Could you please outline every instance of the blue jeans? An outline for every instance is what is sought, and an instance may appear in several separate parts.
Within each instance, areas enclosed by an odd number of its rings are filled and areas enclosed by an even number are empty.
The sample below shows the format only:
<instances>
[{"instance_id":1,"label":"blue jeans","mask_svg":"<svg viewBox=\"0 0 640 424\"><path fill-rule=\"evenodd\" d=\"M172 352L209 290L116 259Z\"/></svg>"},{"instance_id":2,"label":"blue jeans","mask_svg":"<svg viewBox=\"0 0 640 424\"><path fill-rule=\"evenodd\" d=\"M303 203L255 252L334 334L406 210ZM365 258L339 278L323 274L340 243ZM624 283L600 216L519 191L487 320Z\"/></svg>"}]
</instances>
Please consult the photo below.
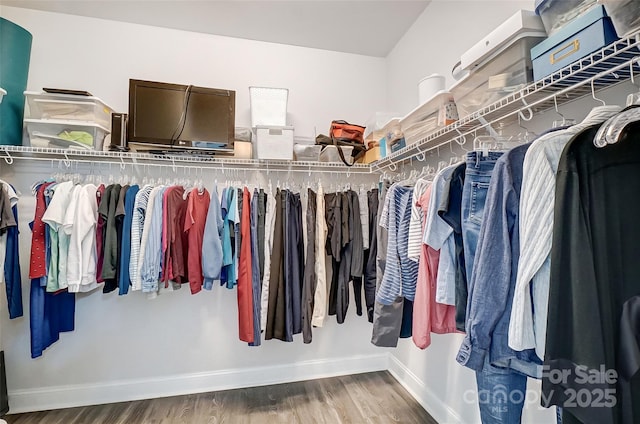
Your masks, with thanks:
<instances>
[{"instance_id":1,"label":"blue jeans","mask_svg":"<svg viewBox=\"0 0 640 424\"><path fill-rule=\"evenodd\" d=\"M486 199L492 172L494 168L496 161L502 156L502 152L488 152L488 156L484 156L482 152L474 152L467 152L465 178L462 196L462 231L464 251L467 282L471 281L474 258L476 252Z\"/></svg>"},{"instance_id":2,"label":"blue jeans","mask_svg":"<svg viewBox=\"0 0 640 424\"><path fill-rule=\"evenodd\" d=\"M492 366L489 362L490 355L486 355L482 371L476 371L476 378L481 419L483 424L520 424L526 391L527 377L512 370ZM472 281L472 270L485 208L485 204L491 177L496 161L502 156L502 152L489 152L486 156L481 152L469 152L466 158L466 165L465 178L462 196L462 231L466 273L468 282ZM468 287L469 292L473 289Z\"/></svg>"},{"instance_id":3,"label":"blue jeans","mask_svg":"<svg viewBox=\"0 0 640 424\"><path fill-rule=\"evenodd\" d=\"M526 392L527 377L508 369L498 368L489 364L488 355L486 356L484 370L476 372L476 379L478 391L478 399L482 424L520 424Z\"/></svg>"}]
</instances>

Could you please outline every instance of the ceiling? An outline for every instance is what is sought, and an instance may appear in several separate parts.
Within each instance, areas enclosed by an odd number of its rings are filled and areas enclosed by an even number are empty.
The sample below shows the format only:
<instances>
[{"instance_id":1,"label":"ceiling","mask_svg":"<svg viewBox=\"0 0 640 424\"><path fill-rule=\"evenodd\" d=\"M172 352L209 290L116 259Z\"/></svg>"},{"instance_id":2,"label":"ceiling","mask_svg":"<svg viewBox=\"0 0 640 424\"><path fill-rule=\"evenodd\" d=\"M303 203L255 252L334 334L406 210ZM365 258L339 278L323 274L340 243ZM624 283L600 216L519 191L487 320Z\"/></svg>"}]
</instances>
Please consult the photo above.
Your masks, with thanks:
<instances>
[{"instance_id":1,"label":"ceiling","mask_svg":"<svg viewBox=\"0 0 640 424\"><path fill-rule=\"evenodd\" d=\"M431 0L396 0L352 1L318 0L256 1L234 0L219 1L211 0L0 0L2 5L26 8L140 24L249 39L381 57L386 57L427 6Z\"/></svg>"}]
</instances>

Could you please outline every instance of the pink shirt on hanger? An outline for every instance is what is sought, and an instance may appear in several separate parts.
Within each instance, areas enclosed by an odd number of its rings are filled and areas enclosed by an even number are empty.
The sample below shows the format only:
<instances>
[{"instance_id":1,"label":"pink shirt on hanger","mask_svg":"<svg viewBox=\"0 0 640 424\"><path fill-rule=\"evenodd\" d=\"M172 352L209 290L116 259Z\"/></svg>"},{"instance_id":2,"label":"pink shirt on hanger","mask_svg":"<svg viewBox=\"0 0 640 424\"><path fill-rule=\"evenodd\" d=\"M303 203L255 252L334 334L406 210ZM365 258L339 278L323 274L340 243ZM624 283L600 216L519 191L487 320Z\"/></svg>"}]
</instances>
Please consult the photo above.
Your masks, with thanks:
<instances>
[{"instance_id":1,"label":"pink shirt on hanger","mask_svg":"<svg viewBox=\"0 0 640 424\"><path fill-rule=\"evenodd\" d=\"M415 345L421 349L427 348L431 343L431 333L442 334L457 332L455 322L455 306L441 304L436 302L436 283L440 252L423 243L421 247L421 252L419 263L418 277L414 302L413 316L412 337ZM430 185L422 196L416 200L416 205L422 209L422 232L426 227L426 220L432 188Z\"/></svg>"}]
</instances>

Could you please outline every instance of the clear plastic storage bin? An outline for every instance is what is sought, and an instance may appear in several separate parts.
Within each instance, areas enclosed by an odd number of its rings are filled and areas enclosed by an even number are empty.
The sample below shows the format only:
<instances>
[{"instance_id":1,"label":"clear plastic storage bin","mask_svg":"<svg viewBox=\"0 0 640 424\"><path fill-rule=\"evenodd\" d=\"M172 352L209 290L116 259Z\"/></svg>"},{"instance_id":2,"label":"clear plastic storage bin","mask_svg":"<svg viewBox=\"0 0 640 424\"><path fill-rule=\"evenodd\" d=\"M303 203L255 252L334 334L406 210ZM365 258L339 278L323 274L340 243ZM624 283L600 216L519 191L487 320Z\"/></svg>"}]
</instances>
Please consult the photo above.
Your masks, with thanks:
<instances>
[{"instance_id":1,"label":"clear plastic storage bin","mask_svg":"<svg viewBox=\"0 0 640 424\"><path fill-rule=\"evenodd\" d=\"M93 123L88 122L80 124L74 121L54 120L24 119L27 130L29 145L33 147L65 148L87 150L103 150L103 146L106 135L109 134L109 130L103 126Z\"/></svg>"},{"instance_id":2,"label":"clear plastic storage bin","mask_svg":"<svg viewBox=\"0 0 640 424\"><path fill-rule=\"evenodd\" d=\"M396 113L384 112L376 112L366 121L365 128L364 137L366 141L379 141L384 135L384 128L386 124L401 114Z\"/></svg>"},{"instance_id":3,"label":"clear plastic storage bin","mask_svg":"<svg viewBox=\"0 0 640 424\"><path fill-rule=\"evenodd\" d=\"M624 37L639 29L640 29L640 1L636 0L599 0L604 6L608 15L612 20L614 26L619 37Z\"/></svg>"},{"instance_id":4,"label":"clear plastic storage bin","mask_svg":"<svg viewBox=\"0 0 640 424\"><path fill-rule=\"evenodd\" d=\"M409 113L399 121L401 131L405 138L407 146L412 144L425 137L437 129L455 122L458 118L457 109L455 105L454 98L450 92L444 91L438 91L432 97Z\"/></svg>"},{"instance_id":5,"label":"clear plastic storage bin","mask_svg":"<svg viewBox=\"0 0 640 424\"><path fill-rule=\"evenodd\" d=\"M293 147L294 155L294 160L299 161L319 161L319 158L322 146L320 145L311 145L305 144L295 143Z\"/></svg>"},{"instance_id":6,"label":"clear plastic storage bin","mask_svg":"<svg viewBox=\"0 0 640 424\"><path fill-rule=\"evenodd\" d=\"M319 157L319 162L338 162L342 163L342 161L336 146L329 145L323 147ZM352 155L353 147L341 146L342 151L347 162L351 163L352 159Z\"/></svg>"},{"instance_id":7,"label":"clear plastic storage bin","mask_svg":"<svg viewBox=\"0 0 640 424\"><path fill-rule=\"evenodd\" d=\"M30 92L24 92L28 105L28 112L26 115L26 119L42 119L65 120L89 122L94 122L104 127L109 128L111 124L111 114L114 110L96 97Z\"/></svg>"},{"instance_id":8,"label":"clear plastic storage bin","mask_svg":"<svg viewBox=\"0 0 640 424\"><path fill-rule=\"evenodd\" d=\"M475 112L496 101L522 88L533 81L533 69L530 52L531 48L541 42L545 38L539 37L523 37L515 41L489 62L483 66L476 69L463 79L457 82L450 90L453 95L459 116L463 117Z\"/></svg>"},{"instance_id":9,"label":"clear plastic storage bin","mask_svg":"<svg viewBox=\"0 0 640 424\"><path fill-rule=\"evenodd\" d=\"M536 0L536 12L541 18L548 35L551 35L568 23L585 13L597 4L597 0ZM619 3L619 1L615 0L614 3ZM629 0L630 4L634 2Z\"/></svg>"},{"instance_id":10,"label":"clear plastic storage bin","mask_svg":"<svg viewBox=\"0 0 640 424\"><path fill-rule=\"evenodd\" d=\"M264 126L286 126L287 105L288 99L288 89L281 88L261 87L249 87L250 93L251 127Z\"/></svg>"}]
</instances>

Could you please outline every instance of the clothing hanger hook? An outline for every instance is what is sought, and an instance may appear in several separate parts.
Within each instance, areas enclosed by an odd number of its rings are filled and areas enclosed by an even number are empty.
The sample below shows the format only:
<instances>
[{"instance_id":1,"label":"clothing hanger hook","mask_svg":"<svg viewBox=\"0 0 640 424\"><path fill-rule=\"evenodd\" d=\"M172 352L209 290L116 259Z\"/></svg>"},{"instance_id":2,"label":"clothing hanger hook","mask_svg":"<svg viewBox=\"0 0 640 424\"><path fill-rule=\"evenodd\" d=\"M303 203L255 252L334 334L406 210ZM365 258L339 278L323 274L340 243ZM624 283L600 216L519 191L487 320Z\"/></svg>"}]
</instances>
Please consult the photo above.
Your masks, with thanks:
<instances>
[{"instance_id":1,"label":"clothing hanger hook","mask_svg":"<svg viewBox=\"0 0 640 424\"><path fill-rule=\"evenodd\" d=\"M397 165L395 163L391 163L389 166L389 169L392 171L390 172L395 172L397 169Z\"/></svg>"},{"instance_id":2,"label":"clothing hanger hook","mask_svg":"<svg viewBox=\"0 0 640 424\"><path fill-rule=\"evenodd\" d=\"M460 136L454 139L459 146L460 146L462 150L469 151L463 147L466 143L467 142L466 135L463 135L459 129L457 128L456 127L456 131L459 135Z\"/></svg>"},{"instance_id":3,"label":"clothing hanger hook","mask_svg":"<svg viewBox=\"0 0 640 424\"><path fill-rule=\"evenodd\" d=\"M525 121L531 121L533 118L533 112L531 108L527 103L524 96L524 93L521 89L520 93L521 97L521 100L525 107L519 111L519 116ZM522 113L525 109L528 113L528 117L527 117Z\"/></svg>"},{"instance_id":4,"label":"clothing hanger hook","mask_svg":"<svg viewBox=\"0 0 640 424\"><path fill-rule=\"evenodd\" d=\"M557 102L557 97L555 94L553 98L554 100L554 105L555 111L559 116L563 118L563 122L565 121L565 117L564 116L559 110Z\"/></svg>"},{"instance_id":5,"label":"clothing hanger hook","mask_svg":"<svg viewBox=\"0 0 640 424\"><path fill-rule=\"evenodd\" d=\"M71 166L71 162L66 151L64 153L64 164L66 168L70 168Z\"/></svg>"},{"instance_id":6,"label":"clothing hanger hook","mask_svg":"<svg viewBox=\"0 0 640 424\"><path fill-rule=\"evenodd\" d=\"M595 92L595 79L592 79L591 82L591 86L592 98L597 101L602 103L604 107L605 105L606 107L606 102L603 100L596 97Z\"/></svg>"},{"instance_id":7,"label":"clothing hanger hook","mask_svg":"<svg viewBox=\"0 0 640 424\"><path fill-rule=\"evenodd\" d=\"M126 165L123 158L123 154L121 152L120 157L120 163L121 161L120 166L121 170L125 171Z\"/></svg>"}]
</instances>

